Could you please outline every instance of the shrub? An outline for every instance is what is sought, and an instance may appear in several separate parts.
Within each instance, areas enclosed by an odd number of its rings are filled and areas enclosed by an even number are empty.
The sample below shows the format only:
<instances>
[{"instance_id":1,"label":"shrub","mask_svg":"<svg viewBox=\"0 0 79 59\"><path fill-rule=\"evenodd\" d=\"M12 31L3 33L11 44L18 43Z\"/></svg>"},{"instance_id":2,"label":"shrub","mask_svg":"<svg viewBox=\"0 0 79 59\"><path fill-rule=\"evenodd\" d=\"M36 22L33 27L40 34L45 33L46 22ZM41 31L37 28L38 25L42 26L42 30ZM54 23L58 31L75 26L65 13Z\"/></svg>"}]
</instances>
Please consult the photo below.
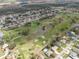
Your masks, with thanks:
<instances>
[{"instance_id":1,"label":"shrub","mask_svg":"<svg viewBox=\"0 0 79 59\"><path fill-rule=\"evenodd\" d=\"M18 30L18 34L23 35L25 36L29 34L29 28L25 28L23 27Z\"/></svg>"}]
</instances>

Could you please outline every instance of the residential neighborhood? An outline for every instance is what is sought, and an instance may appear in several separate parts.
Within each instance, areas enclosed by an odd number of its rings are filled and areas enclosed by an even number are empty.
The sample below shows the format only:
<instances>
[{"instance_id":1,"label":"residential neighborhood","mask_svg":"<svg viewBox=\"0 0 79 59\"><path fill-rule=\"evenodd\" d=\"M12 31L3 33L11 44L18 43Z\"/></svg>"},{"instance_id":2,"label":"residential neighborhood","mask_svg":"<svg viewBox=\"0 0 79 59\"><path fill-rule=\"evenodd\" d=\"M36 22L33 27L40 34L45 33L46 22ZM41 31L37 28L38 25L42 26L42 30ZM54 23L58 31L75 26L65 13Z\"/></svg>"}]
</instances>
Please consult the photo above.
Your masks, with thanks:
<instances>
[{"instance_id":1,"label":"residential neighborhood","mask_svg":"<svg viewBox=\"0 0 79 59\"><path fill-rule=\"evenodd\" d=\"M0 32L0 59L79 59L79 4L78 0L55 0L26 0L14 0L11 1L7 0L0 0ZM3 3L4 2L6 3Z\"/></svg>"}]
</instances>

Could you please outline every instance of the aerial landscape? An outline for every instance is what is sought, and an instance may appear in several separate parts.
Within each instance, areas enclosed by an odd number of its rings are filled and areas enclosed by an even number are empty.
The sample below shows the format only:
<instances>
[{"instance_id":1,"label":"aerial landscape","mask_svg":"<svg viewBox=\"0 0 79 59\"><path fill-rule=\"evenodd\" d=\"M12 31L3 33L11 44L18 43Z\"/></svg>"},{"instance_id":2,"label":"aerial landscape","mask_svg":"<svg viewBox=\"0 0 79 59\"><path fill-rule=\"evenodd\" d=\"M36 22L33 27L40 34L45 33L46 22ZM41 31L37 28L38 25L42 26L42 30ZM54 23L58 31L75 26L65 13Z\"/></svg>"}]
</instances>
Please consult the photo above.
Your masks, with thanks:
<instances>
[{"instance_id":1,"label":"aerial landscape","mask_svg":"<svg viewBox=\"0 0 79 59\"><path fill-rule=\"evenodd\" d=\"M79 27L79 0L0 0L0 59L79 59Z\"/></svg>"}]
</instances>

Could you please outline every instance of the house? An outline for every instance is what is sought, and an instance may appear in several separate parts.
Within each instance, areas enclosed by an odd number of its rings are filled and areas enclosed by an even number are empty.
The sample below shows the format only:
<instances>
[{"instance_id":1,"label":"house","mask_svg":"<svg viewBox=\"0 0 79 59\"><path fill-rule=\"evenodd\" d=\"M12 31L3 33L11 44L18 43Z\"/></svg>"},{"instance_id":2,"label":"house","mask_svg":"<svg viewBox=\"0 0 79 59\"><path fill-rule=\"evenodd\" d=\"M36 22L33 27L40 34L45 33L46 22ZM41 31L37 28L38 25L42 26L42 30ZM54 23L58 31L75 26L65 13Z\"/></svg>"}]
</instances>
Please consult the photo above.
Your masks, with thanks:
<instances>
[{"instance_id":1,"label":"house","mask_svg":"<svg viewBox=\"0 0 79 59\"><path fill-rule=\"evenodd\" d=\"M77 55L78 54L72 51L71 52L69 55L70 58L73 59L79 59Z\"/></svg>"}]
</instances>

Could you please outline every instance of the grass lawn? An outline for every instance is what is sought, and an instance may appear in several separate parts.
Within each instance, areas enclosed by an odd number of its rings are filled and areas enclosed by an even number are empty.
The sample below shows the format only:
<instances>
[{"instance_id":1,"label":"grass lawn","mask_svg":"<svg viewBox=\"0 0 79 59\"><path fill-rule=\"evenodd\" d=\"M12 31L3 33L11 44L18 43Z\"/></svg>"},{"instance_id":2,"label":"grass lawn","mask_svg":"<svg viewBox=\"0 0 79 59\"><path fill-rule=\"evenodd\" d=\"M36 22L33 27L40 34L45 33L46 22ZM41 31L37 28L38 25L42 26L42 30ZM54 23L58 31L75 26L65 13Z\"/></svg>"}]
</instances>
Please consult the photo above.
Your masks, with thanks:
<instances>
[{"instance_id":1,"label":"grass lawn","mask_svg":"<svg viewBox=\"0 0 79 59\"><path fill-rule=\"evenodd\" d=\"M60 46L58 49L57 47L57 52L59 52L59 53L63 50Z\"/></svg>"}]
</instances>

